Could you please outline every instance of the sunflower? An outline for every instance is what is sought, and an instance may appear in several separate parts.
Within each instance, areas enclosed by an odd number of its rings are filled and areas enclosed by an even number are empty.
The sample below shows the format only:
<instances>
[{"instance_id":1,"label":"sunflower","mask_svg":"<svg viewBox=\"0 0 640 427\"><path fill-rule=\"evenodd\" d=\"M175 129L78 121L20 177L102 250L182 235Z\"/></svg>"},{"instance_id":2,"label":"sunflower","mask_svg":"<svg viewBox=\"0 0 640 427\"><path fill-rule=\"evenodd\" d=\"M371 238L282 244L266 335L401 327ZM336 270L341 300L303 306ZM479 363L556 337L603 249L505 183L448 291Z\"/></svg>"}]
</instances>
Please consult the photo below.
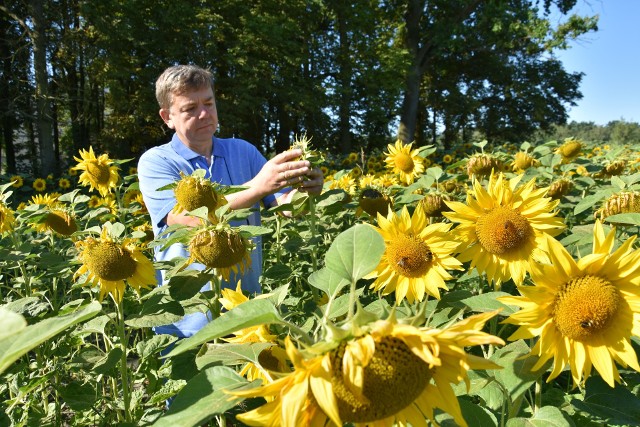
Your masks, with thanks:
<instances>
[{"instance_id":1,"label":"sunflower","mask_svg":"<svg viewBox=\"0 0 640 427\"><path fill-rule=\"evenodd\" d=\"M450 164L453 160L453 156L450 154L445 154L442 159L443 163L448 164Z\"/></svg>"},{"instance_id":2,"label":"sunflower","mask_svg":"<svg viewBox=\"0 0 640 427\"><path fill-rule=\"evenodd\" d=\"M194 262L198 262L204 265L208 268L216 269L217 273L221 275L223 279L228 281L232 272L241 274L251 263L251 258L250 254L253 247L252 242L240 234L237 230L232 228L227 224L220 223L216 226L207 226L199 228L190 240L189 247L190 256L185 265L188 265Z\"/></svg>"},{"instance_id":3,"label":"sunflower","mask_svg":"<svg viewBox=\"0 0 640 427\"><path fill-rule=\"evenodd\" d=\"M131 190L127 191L123 197L123 205L128 208L136 207L136 203L141 208L133 210L132 215L144 215L148 214L148 210L144 201L142 194L139 190Z\"/></svg>"},{"instance_id":4,"label":"sunflower","mask_svg":"<svg viewBox=\"0 0 640 427\"><path fill-rule=\"evenodd\" d=\"M11 177L10 180L12 182L11 186L15 188L20 188L24 185L24 181L22 177L18 175L15 175Z\"/></svg>"},{"instance_id":5,"label":"sunflower","mask_svg":"<svg viewBox=\"0 0 640 427\"><path fill-rule=\"evenodd\" d=\"M103 227L100 238L89 237L85 240L76 242L76 246L79 251L78 259L83 263L74 275L74 279L87 273L85 285L98 285L100 289L99 299L102 300L107 293L111 295L116 302L121 302L124 294L125 286L125 281L139 293L141 288L147 288L156 284L155 271L153 264L143 253L140 247L136 244L134 239L124 239L122 243L117 242L109 235L107 227Z\"/></svg>"},{"instance_id":6,"label":"sunflower","mask_svg":"<svg viewBox=\"0 0 640 427\"><path fill-rule=\"evenodd\" d=\"M347 194L354 195L356 191L356 183L354 179L349 173L343 175L337 179L334 179L329 182L329 189L341 189L347 193Z\"/></svg>"},{"instance_id":7,"label":"sunflower","mask_svg":"<svg viewBox=\"0 0 640 427\"><path fill-rule=\"evenodd\" d=\"M429 218L442 217L442 211L448 209L444 202L445 201L451 200L450 196L444 193L437 192L433 192L426 195L418 204L418 209L422 209L426 217Z\"/></svg>"},{"instance_id":8,"label":"sunflower","mask_svg":"<svg viewBox=\"0 0 640 427\"><path fill-rule=\"evenodd\" d=\"M57 200L58 196L54 193L44 194L45 195L38 194L34 195L31 199L29 205L42 205L52 207L60 204Z\"/></svg>"},{"instance_id":9,"label":"sunflower","mask_svg":"<svg viewBox=\"0 0 640 427\"><path fill-rule=\"evenodd\" d=\"M499 158L490 154L482 153L473 154L467 161L466 168L467 175L470 177L484 177L489 176L494 172L500 172L504 170L505 166Z\"/></svg>"},{"instance_id":10,"label":"sunflower","mask_svg":"<svg viewBox=\"0 0 640 427\"><path fill-rule=\"evenodd\" d=\"M71 184L69 180L66 178L60 178L58 182L59 189L60 188L64 190L70 188Z\"/></svg>"},{"instance_id":11,"label":"sunflower","mask_svg":"<svg viewBox=\"0 0 640 427\"><path fill-rule=\"evenodd\" d=\"M42 178L39 178L35 179L32 185L33 187L36 191L41 192L45 191L46 187L46 180Z\"/></svg>"},{"instance_id":12,"label":"sunflower","mask_svg":"<svg viewBox=\"0 0 640 427\"><path fill-rule=\"evenodd\" d=\"M411 218L406 207L403 207L400 216L390 210L386 217L378 213L378 227L374 227L384 239L386 248L379 264L367 277L376 279L371 286L376 291L382 290L384 295L395 291L397 305L406 297L410 303L423 300L425 293L440 299L439 288L447 289L444 281L454 278L447 272L452 269L461 270L461 262L451 255L460 244L451 239L449 232L451 224L437 223L429 225L423 209L416 209Z\"/></svg>"},{"instance_id":13,"label":"sunflower","mask_svg":"<svg viewBox=\"0 0 640 427\"><path fill-rule=\"evenodd\" d=\"M3 203L5 202L0 201L0 234L13 229L15 222L15 217L13 211L8 207Z\"/></svg>"},{"instance_id":14,"label":"sunflower","mask_svg":"<svg viewBox=\"0 0 640 427\"><path fill-rule=\"evenodd\" d=\"M176 199L176 204L173 209L173 213L189 212L204 206L208 207L208 218L211 223L215 224L219 221L215 214L215 212L218 208L227 204L227 200L219 190L217 185L209 180L197 175L186 175L182 172L180 172L181 179L177 183L174 192Z\"/></svg>"},{"instance_id":15,"label":"sunflower","mask_svg":"<svg viewBox=\"0 0 640 427\"><path fill-rule=\"evenodd\" d=\"M419 154L419 149L411 150L412 144L403 144L402 140L397 140L395 144L387 144L388 152L384 152L386 156L385 160L386 166L394 173L399 175L400 181L408 185L413 183L417 177L424 173L423 158Z\"/></svg>"},{"instance_id":16,"label":"sunflower","mask_svg":"<svg viewBox=\"0 0 640 427\"><path fill-rule=\"evenodd\" d=\"M263 350L258 354L258 364L250 362L245 364L241 370L240 375L244 376L250 381L261 378L263 382L269 382L273 380L269 371L280 372L286 372L288 369L286 351L276 345L277 336L272 334L267 324L250 327L239 331L234 332L233 337L224 338L224 341L235 343L272 343L275 345ZM222 296L219 300L222 306L227 310L231 310L236 307L249 300L249 298L243 294L239 280L236 289L225 288L221 292ZM261 295L257 298L263 298L268 295Z\"/></svg>"},{"instance_id":17,"label":"sunflower","mask_svg":"<svg viewBox=\"0 0 640 427\"><path fill-rule=\"evenodd\" d=\"M536 264L532 270L533 286L522 286L518 288L522 296L506 296L500 298L501 302L523 308L503 321L520 327L509 339L540 337L530 353L540 358L532 369L540 369L549 359L553 358L553 365L548 381L558 376L568 363L575 384L581 384L590 375L592 365L612 388L621 379L615 363L640 371L636 354L630 342L630 336L640 337L640 249L633 250L632 245L636 236L632 236L612 253L615 243L615 227L606 235L600 222L596 221L593 232L594 236L592 253L581 258L576 262L562 245L553 239L549 238L551 264Z\"/></svg>"},{"instance_id":18,"label":"sunflower","mask_svg":"<svg viewBox=\"0 0 640 427\"><path fill-rule=\"evenodd\" d=\"M358 200L358 207L356 211L356 216L360 216L364 211L373 218L376 218L377 214L381 213L386 215L393 205L393 202L389 195L377 188L372 186L362 187Z\"/></svg>"},{"instance_id":19,"label":"sunflower","mask_svg":"<svg viewBox=\"0 0 640 427\"><path fill-rule=\"evenodd\" d=\"M610 216L623 213L640 213L640 192L636 191L623 191L618 193L611 195L594 214L595 217L598 217L602 220Z\"/></svg>"},{"instance_id":20,"label":"sunflower","mask_svg":"<svg viewBox=\"0 0 640 427\"><path fill-rule=\"evenodd\" d=\"M570 163L579 156L581 152L583 147L583 143L579 140L574 138L566 138L563 144L556 149L556 153L561 155L563 164Z\"/></svg>"},{"instance_id":21,"label":"sunflower","mask_svg":"<svg viewBox=\"0 0 640 427\"><path fill-rule=\"evenodd\" d=\"M514 172L523 172L527 169L531 167L539 165L539 161L525 151L520 151L515 154L513 162L511 163L511 167Z\"/></svg>"},{"instance_id":22,"label":"sunflower","mask_svg":"<svg viewBox=\"0 0 640 427\"><path fill-rule=\"evenodd\" d=\"M44 207L46 214L43 216L36 222L29 224L37 231L44 233L50 231L57 233L64 236L69 236L78 230L75 215L67 209L60 203Z\"/></svg>"},{"instance_id":23,"label":"sunflower","mask_svg":"<svg viewBox=\"0 0 640 427\"><path fill-rule=\"evenodd\" d=\"M338 426L349 423L359 426L373 425L383 427L399 424L425 425L425 417L434 421L434 409L438 408L449 413L459 425L466 426L457 398L451 385L467 379L467 369L494 369L500 367L485 359L465 353L464 347L483 344L503 344L502 340L480 331L488 319L497 313L493 312L472 316L444 330L398 324L393 317L370 324L360 335L331 344L321 342L303 352L297 349L287 336L284 341L287 353L293 364L294 370L271 383L249 390L227 392L236 396L273 398L268 403L251 411L237 416L240 421L251 426L296 426L300 425L323 426L329 421Z\"/></svg>"},{"instance_id":24,"label":"sunflower","mask_svg":"<svg viewBox=\"0 0 640 427\"><path fill-rule=\"evenodd\" d=\"M102 154L98 157L95 156L93 149L90 146L88 151L80 149L80 154L81 158L73 157L79 164L71 169L76 170L83 171L79 178L79 183L85 186L89 186L92 192L95 188L104 197L109 194L119 181L118 166L112 166L113 162L107 154Z\"/></svg>"},{"instance_id":25,"label":"sunflower","mask_svg":"<svg viewBox=\"0 0 640 427\"><path fill-rule=\"evenodd\" d=\"M476 267L479 273L486 273L488 279L499 287L502 282L511 279L518 285L522 284L526 273L535 261L545 261L546 235L556 236L564 229L563 219L555 216L557 212L553 211L560 201L545 197L548 188L536 188L534 179L516 189L523 174L507 181L503 174L492 174L485 190L479 180L474 180L473 191L468 194L466 204L454 201L444 201L453 212L443 212L444 216L453 222L459 224L455 229L455 233L463 242L463 249L458 258L463 262L471 261L470 269Z\"/></svg>"}]
</instances>

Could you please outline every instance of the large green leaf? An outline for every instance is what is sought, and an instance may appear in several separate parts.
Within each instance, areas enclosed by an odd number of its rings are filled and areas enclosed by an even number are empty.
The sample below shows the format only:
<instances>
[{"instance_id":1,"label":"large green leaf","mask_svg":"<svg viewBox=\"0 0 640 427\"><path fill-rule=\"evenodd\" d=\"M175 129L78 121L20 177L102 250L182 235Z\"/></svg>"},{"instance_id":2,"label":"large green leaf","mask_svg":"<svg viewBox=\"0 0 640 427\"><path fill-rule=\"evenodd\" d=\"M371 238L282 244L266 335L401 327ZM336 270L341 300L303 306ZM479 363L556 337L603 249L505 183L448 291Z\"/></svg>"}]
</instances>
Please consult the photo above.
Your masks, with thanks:
<instances>
[{"instance_id":1,"label":"large green leaf","mask_svg":"<svg viewBox=\"0 0 640 427\"><path fill-rule=\"evenodd\" d=\"M46 319L32 325L27 326L1 338L0 339L0 373L7 369L11 364L21 356L69 327L93 317L101 311L102 306L98 301L94 301L73 312L63 315ZM0 323L4 324L6 313L0 312ZM14 319L9 321L16 322L13 316L6 316Z\"/></svg>"},{"instance_id":2,"label":"large green leaf","mask_svg":"<svg viewBox=\"0 0 640 427\"><path fill-rule=\"evenodd\" d=\"M310 275L308 280L311 285L325 292L328 296L332 298L346 286L350 283L347 279L336 272L327 268L323 268L317 271L316 271Z\"/></svg>"},{"instance_id":3,"label":"large green leaf","mask_svg":"<svg viewBox=\"0 0 640 427\"><path fill-rule=\"evenodd\" d=\"M255 343L236 343L206 344L206 351L201 351L196 358L196 365L200 369L214 363L226 365L236 365L242 363L251 362L255 364L259 364L259 356L262 351L274 345L271 343L257 342Z\"/></svg>"},{"instance_id":4,"label":"large green leaf","mask_svg":"<svg viewBox=\"0 0 640 427\"><path fill-rule=\"evenodd\" d=\"M632 426L640 426L640 399L625 387L621 385L612 388L603 380L597 376L593 376L587 380L585 388L586 390L584 400L573 399L571 403L575 408L597 418L601 422L609 425Z\"/></svg>"},{"instance_id":5,"label":"large green leaf","mask_svg":"<svg viewBox=\"0 0 640 427\"><path fill-rule=\"evenodd\" d=\"M609 216L604 219L607 222L614 224L620 224L636 226L640 226L640 213L623 213Z\"/></svg>"},{"instance_id":6,"label":"large green leaf","mask_svg":"<svg viewBox=\"0 0 640 427\"><path fill-rule=\"evenodd\" d=\"M378 264L385 249L384 241L378 232L370 226L365 224L358 224L338 235L330 247L325 256L325 263L327 268L350 282L354 282L360 279L373 270Z\"/></svg>"},{"instance_id":7,"label":"large green leaf","mask_svg":"<svg viewBox=\"0 0 640 427\"><path fill-rule=\"evenodd\" d=\"M266 299L253 299L239 305L206 325L202 329L192 336L181 340L167 356L170 357L180 354L204 343L248 327L264 324L276 323L281 322L280 316L272 302Z\"/></svg>"},{"instance_id":8,"label":"large green leaf","mask_svg":"<svg viewBox=\"0 0 640 427\"><path fill-rule=\"evenodd\" d=\"M505 427L575 427L574 423L568 415L556 407L548 406L544 406L537 411L531 418L525 418L521 417L509 419Z\"/></svg>"},{"instance_id":9,"label":"large green leaf","mask_svg":"<svg viewBox=\"0 0 640 427\"><path fill-rule=\"evenodd\" d=\"M203 371L191 379L187 384L176 396L168 411L152 425L158 427L199 426L217 414L221 414L230 409L243 399L234 397L228 394L223 390L232 390L244 386L249 386L248 381L230 368L222 366L215 366Z\"/></svg>"}]
</instances>

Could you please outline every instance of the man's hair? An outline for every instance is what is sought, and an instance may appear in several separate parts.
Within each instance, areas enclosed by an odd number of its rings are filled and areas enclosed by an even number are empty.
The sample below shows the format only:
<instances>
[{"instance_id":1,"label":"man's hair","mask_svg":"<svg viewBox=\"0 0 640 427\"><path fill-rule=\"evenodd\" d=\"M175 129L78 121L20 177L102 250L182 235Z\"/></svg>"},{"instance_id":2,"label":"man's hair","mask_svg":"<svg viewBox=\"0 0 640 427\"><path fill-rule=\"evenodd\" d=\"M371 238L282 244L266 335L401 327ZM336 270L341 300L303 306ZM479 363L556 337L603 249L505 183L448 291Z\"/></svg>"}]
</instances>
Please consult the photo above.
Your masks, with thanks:
<instances>
[{"instance_id":1,"label":"man's hair","mask_svg":"<svg viewBox=\"0 0 640 427\"><path fill-rule=\"evenodd\" d=\"M156 82L155 87L156 98L159 104L160 108L168 109L171 104L173 95L181 95L187 92L198 90L209 87L213 88L214 83L212 74L210 71L194 65L176 65L168 68L159 76Z\"/></svg>"}]
</instances>

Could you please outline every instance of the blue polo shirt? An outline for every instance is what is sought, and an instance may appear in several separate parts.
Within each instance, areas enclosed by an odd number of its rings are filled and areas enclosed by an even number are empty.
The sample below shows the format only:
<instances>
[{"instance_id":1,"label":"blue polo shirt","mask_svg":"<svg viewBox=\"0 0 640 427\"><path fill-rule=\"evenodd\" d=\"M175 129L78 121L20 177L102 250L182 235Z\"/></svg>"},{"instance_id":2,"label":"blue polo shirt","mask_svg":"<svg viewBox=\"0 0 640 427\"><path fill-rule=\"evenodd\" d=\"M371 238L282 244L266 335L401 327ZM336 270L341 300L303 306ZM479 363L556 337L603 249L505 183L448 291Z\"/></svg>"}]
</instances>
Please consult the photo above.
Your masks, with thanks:
<instances>
[{"instance_id":1,"label":"blue polo shirt","mask_svg":"<svg viewBox=\"0 0 640 427\"><path fill-rule=\"evenodd\" d=\"M206 169L206 177L223 185L242 185L254 178L267 161L256 147L244 140L234 138L224 139L213 137L213 160L210 167L206 158L190 149L175 134L170 142L150 149L141 156L138 165L138 174L140 189L151 218L154 233L156 237L168 227L163 218L172 210L176 203L173 190L156 190L180 179L180 171L189 176L197 169ZM262 268L262 242L260 237L255 237L256 246L251 255L251 264L241 276L232 272L228 283L223 281L222 286L235 288L237 281L241 280L243 290L253 293L261 292L259 280ZM157 333L176 335L180 337L188 337L200 330L210 319L207 313L194 313L173 324L154 328ZM190 257L187 248L181 244L174 244L162 251L156 246L154 256L157 261L169 260L178 257ZM254 206L255 210L246 220L232 222L232 226L245 225L261 225L260 208L259 203ZM262 202L269 207L281 193L265 197ZM165 271L157 273L159 284L165 283ZM187 268L201 270L205 268L202 264L194 263ZM209 283L203 290L211 289Z\"/></svg>"}]
</instances>

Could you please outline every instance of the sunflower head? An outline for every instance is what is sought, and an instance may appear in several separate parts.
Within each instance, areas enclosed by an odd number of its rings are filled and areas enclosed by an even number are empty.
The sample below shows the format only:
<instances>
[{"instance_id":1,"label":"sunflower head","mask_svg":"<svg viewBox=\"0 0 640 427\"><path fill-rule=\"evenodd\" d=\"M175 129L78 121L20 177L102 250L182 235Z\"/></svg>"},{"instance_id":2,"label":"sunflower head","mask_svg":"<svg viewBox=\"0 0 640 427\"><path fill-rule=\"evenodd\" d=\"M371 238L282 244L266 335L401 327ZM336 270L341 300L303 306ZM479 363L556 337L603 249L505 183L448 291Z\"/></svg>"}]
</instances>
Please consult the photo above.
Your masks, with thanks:
<instances>
[{"instance_id":1,"label":"sunflower head","mask_svg":"<svg viewBox=\"0 0 640 427\"><path fill-rule=\"evenodd\" d=\"M553 199L560 199L564 196L569 193L569 192L573 187L573 181L563 177L556 180L550 184L549 189L547 195Z\"/></svg>"},{"instance_id":2,"label":"sunflower head","mask_svg":"<svg viewBox=\"0 0 640 427\"><path fill-rule=\"evenodd\" d=\"M251 263L250 253L252 249L252 245L250 241L244 237L236 230L222 224L220 227L204 227L197 232L190 241L189 246L189 250L191 254L191 258L188 262L196 261L210 268L218 270L225 280L229 280L229 275L232 270L237 273L238 271L243 272L245 267Z\"/></svg>"},{"instance_id":3,"label":"sunflower head","mask_svg":"<svg viewBox=\"0 0 640 427\"><path fill-rule=\"evenodd\" d=\"M418 208L423 210L426 217L431 218L438 217L442 216L442 211L448 209L444 202L452 199L448 194L436 192L438 193L430 193L425 196L418 204Z\"/></svg>"},{"instance_id":4,"label":"sunflower head","mask_svg":"<svg viewBox=\"0 0 640 427\"><path fill-rule=\"evenodd\" d=\"M423 159L419 154L419 149L412 150L412 143L408 144L404 144L401 140L397 140L395 144L388 144L388 152L384 152L386 156L385 161L387 168L399 176L400 181L408 185L413 183L424 171Z\"/></svg>"},{"instance_id":5,"label":"sunflower head","mask_svg":"<svg viewBox=\"0 0 640 427\"><path fill-rule=\"evenodd\" d=\"M24 185L24 181L21 175L15 175L10 178L11 184L13 188L20 188Z\"/></svg>"},{"instance_id":6,"label":"sunflower head","mask_svg":"<svg viewBox=\"0 0 640 427\"><path fill-rule=\"evenodd\" d=\"M292 160L294 161L305 160L311 163L312 167L319 167L324 161L324 157L321 153L316 150L314 150L311 144L311 138L304 134L295 137L293 142L289 149L291 150L295 149L299 149L303 152L299 157Z\"/></svg>"},{"instance_id":7,"label":"sunflower head","mask_svg":"<svg viewBox=\"0 0 640 427\"><path fill-rule=\"evenodd\" d=\"M39 192L44 192L46 189L46 180L42 178L37 178L33 183L32 185L35 190Z\"/></svg>"},{"instance_id":8,"label":"sunflower head","mask_svg":"<svg viewBox=\"0 0 640 427\"><path fill-rule=\"evenodd\" d=\"M502 161L493 155L484 153L478 153L471 156L468 160L466 166L466 172L469 177L485 177L490 175L494 172L499 172L504 170L504 165Z\"/></svg>"},{"instance_id":9,"label":"sunflower head","mask_svg":"<svg viewBox=\"0 0 640 427\"><path fill-rule=\"evenodd\" d=\"M174 192L176 199L176 205L173 211L177 213L185 211L192 211L198 208L206 206L209 212L208 217L211 223L216 224L220 222L214 213L218 208L227 204L227 201L223 194L219 191L217 185L210 181L196 174L186 175L181 172L181 178L177 183Z\"/></svg>"},{"instance_id":10,"label":"sunflower head","mask_svg":"<svg viewBox=\"0 0 640 427\"><path fill-rule=\"evenodd\" d=\"M640 192L636 191L624 191L611 196L604 202L602 207L595 212L594 216L598 217L602 220L610 216L623 213L640 213Z\"/></svg>"},{"instance_id":11,"label":"sunflower head","mask_svg":"<svg viewBox=\"0 0 640 427\"><path fill-rule=\"evenodd\" d=\"M67 210L61 207L56 207L52 208L49 208L49 211L43 219L44 220L35 227L41 231L45 231L49 230L64 236L69 236L78 230L78 227L74 215Z\"/></svg>"},{"instance_id":12,"label":"sunflower head","mask_svg":"<svg viewBox=\"0 0 640 427\"><path fill-rule=\"evenodd\" d=\"M360 192L359 201L359 210L364 211L375 219L378 213L384 214L386 215L389 210L394 205L390 197L382 191L373 187L366 187Z\"/></svg>"},{"instance_id":13,"label":"sunflower head","mask_svg":"<svg viewBox=\"0 0 640 427\"><path fill-rule=\"evenodd\" d=\"M620 159L607 163L603 170L604 175L609 176L616 176L621 175L624 171L626 167L626 160Z\"/></svg>"},{"instance_id":14,"label":"sunflower head","mask_svg":"<svg viewBox=\"0 0 640 427\"><path fill-rule=\"evenodd\" d=\"M75 170L82 171L79 178L79 183L85 186L89 186L91 191L96 190L104 197L110 193L113 188L115 188L119 180L118 167L113 165L113 160L111 160L107 154L102 154L97 158L91 146L88 151L80 149L80 158L74 157L78 164L71 169Z\"/></svg>"},{"instance_id":15,"label":"sunflower head","mask_svg":"<svg viewBox=\"0 0 640 427\"><path fill-rule=\"evenodd\" d=\"M4 202L0 201L0 234L9 231L13 229L15 224L15 216L13 211L7 206L6 206Z\"/></svg>"},{"instance_id":16,"label":"sunflower head","mask_svg":"<svg viewBox=\"0 0 640 427\"><path fill-rule=\"evenodd\" d=\"M573 138L565 138L564 143L557 148L556 153L561 155L563 163L569 163L579 156L583 148L583 144L580 140Z\"/></svg>"},{"instance_id":17,"label":"sunflower head","mask_svg":"<svg viewBox=\"0 0 640 427\"><path fill-rule=\"evenodd\" d=\"M525 151L520 151L515 154L514 159L511 165L514 172L523 171L531 167L539 165L539 161Z\"/></svg>"}]
</instances>

